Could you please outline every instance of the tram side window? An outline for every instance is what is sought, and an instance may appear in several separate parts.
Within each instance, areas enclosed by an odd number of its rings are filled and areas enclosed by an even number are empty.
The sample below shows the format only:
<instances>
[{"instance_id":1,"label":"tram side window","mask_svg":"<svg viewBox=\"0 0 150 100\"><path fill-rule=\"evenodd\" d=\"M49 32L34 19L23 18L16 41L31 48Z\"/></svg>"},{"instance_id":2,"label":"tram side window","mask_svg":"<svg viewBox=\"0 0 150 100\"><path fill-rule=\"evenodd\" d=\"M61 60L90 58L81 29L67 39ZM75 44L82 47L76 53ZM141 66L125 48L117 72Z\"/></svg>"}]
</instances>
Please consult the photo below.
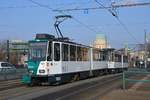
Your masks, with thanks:
<instances>
[{"instance_id":1,"label":"tram side window","mask_svg":"<svg viewBox=\"0 0 150 100\"><path fill-rule=\"evenodd\" d=\"M100 61L104 61L104 54L101 50L100 53Z\"/></svg>"},{"instance_id":2,"label":"tram side window","mask_svg":"<svg viewBox=\"0 0 150 100\"><path fill-rule=\"evenodd\" d=\"M118 56L119 62L121 62L121 55Z\"/></svg>"},{"instance_id":3,"label":"tram side window","mask_svg":"<svg viewBox=\"0 0 150 100\"><path fill-rule=\"evenodd\" d=\"M60 44L59 43L55 43L54 46L54 60L56 61L60 61Z\"/></svg>"},{"instance_id":4,"label":"tram side window","mask_svg":"<svg viewBox=\"0 0 150 100\"><path fill-rule=\"evenodd\" d=\"M123 57L123 62L128 62L128 57L126 56Z\"/></svg>"},{"instance_id":5,"label":"tram side window","mask_svg":"<svg viewBox=\"0 0 150 100\"><path fill-rule=\"evenodd\" d=\"M49 43L48 54L47 60L50 61L52 60L52 43Z\"/></svg>"},{"instance_id":6,"label":"tram side window","mask_svg":"<svg viewBox=\"0 0 150 100\"><path fill-rule=\"evenodd\" d=\"M117 54L115 54L115 61L117 62L121 62L121 55Z\"/></svg>"},{"instance_id":7,"label":"tram side window","mask_svg":"<svg viewBox=\"0 0 150 100\"><path fill-rule=\"evenodd\" d=\"M116 62L120 61L118 59L118 57L115 53L115 62Z\"/></svg>"},{"instance_id":8,"label":"tram side window","mask_svg":"<svg viewBox=\"0 0 150 100\"><path fill-rule=\"evenodd\" d=\"M77 61L82 61L82 54L81 47L77 47Z\"/></svg>"},{"instance_id":9,"label":"tram side window","mask_svg":"<svg viewBox=\"0 0 150 100\"><path fill-rule=\"evenodd\" d=\"M89 59L88 54L88 49L86 48L82 48L82 61L88 61L88 57Z\"/></svg>"},{"instance_id":10,"label":"tram side window","mask_svg":"<svg viewBox=\"0 0 150 100\"><path fill-rule=\"evenodd\" d=\"M106 61L106 53L103 51L98 52L100 53L99 55L100 59L99 57L100 61Z\"/></svg>"},{"instance_id":11,"label":"tram side window","mask_svg":"<svg viewBox=\"0 0 150 100\"><path fill-rule=\"evenodd\" d=\"M62 44L62 60L64 61L68 61L68 57L69 59L68 54L68 45L66 44Z\"/></svg>"},{"instance_id":12,"label":"tram side window","mask_svg":"<svg viewBox=\"0 0 150 100\"><path fill-rule=\"evenodd\" d=\"M70 45L70 61L76 61L76 46Z\"/></svg>"},{"instance_id":13,"label":"tram side window","mask_svg":"<svg viewBox=\"0 0 150 100\"><path fill-rule=\"evenodd\" d=\"M95 61L99 61L100 59L100 55L98 50L94 49L93 50L93 60Z\"/></svg>"},{"instance_id":14,"label":"tram side window","mask_svg":"<svg viewBox=\"0 0 150 100\"><path fill-rule=\"evenodd\" d=\"M111 54L111 61L114 61L115 60L114 53L113 51Z\"/></svg>"}]
</instances>

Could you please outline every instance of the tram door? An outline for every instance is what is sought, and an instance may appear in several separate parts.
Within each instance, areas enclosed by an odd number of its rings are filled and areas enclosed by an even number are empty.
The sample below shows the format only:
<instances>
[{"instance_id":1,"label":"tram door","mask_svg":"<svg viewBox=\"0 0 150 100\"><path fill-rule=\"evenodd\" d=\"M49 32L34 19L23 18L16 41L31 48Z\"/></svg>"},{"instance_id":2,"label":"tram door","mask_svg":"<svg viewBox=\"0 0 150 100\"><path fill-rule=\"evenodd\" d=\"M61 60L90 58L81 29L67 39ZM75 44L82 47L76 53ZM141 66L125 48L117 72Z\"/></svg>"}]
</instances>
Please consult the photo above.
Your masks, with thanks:
<instances>
[{"instance_id":1,"label":"tram door","mask_svg":"<svg viewBox=\"0 0 150 100\"><path fill-rule=\"evenodd\" d=\"M61 53L61 47L59 42L54 42L53 45L53 72L51 73L56 74L62 73L61 72L61 56L60 51Z\"/></svg>"}]
</instances>

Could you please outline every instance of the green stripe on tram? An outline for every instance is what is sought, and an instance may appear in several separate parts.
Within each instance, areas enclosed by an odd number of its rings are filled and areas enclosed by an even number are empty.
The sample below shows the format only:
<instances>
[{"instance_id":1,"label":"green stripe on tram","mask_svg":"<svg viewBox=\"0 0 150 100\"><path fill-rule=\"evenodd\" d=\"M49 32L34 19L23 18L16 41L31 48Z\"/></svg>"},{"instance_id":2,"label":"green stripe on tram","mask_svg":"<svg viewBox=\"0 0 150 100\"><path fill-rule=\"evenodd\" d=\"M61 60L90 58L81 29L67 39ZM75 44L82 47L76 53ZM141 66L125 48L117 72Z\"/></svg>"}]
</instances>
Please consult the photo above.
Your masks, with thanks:
<instances>
[{"instance_id":1,"label":"green stripe on tram","mask_svg":"<svg viewBox=\"0 0 150 100\"><path fill-rule=\"evenodd\" d=\"M37 72L40 62L40 61L29 61L28 64L28 68L29 70L33 70L35 76L36 74L37 76Z\"/></svg>"}]
</instances>

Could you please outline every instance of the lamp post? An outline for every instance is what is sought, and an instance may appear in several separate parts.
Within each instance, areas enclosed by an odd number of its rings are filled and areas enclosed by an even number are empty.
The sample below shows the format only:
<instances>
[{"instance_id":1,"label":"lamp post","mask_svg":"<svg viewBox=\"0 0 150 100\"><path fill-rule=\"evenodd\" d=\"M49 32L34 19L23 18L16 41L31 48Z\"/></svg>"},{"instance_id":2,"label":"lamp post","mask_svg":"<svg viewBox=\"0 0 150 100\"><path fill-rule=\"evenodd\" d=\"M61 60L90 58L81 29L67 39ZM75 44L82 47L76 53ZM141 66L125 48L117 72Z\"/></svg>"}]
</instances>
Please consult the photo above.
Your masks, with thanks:
<instances>
[{"instance_id":1,"label":"lamp post","mask_svg":"<svg viewBox=\"0 0 150 100\"><path fill-rule=\"evenodd\" d=\"M144 46L145 48L144 47L145 54L145 68L147 68L147 35L146 30L144 30L145 32L145 40L144 38L145 42Z\"/></svg>"},{"instance_id":2,"label":"lamp post","mask_svg":"<svg viewBox=\"0 0 150 100\"><path fill-rule=\"evenodd\" d=\"M6 59L8 63L9 61L9 40L7 40L7 56Z\"/></svg>"}]
</instances>

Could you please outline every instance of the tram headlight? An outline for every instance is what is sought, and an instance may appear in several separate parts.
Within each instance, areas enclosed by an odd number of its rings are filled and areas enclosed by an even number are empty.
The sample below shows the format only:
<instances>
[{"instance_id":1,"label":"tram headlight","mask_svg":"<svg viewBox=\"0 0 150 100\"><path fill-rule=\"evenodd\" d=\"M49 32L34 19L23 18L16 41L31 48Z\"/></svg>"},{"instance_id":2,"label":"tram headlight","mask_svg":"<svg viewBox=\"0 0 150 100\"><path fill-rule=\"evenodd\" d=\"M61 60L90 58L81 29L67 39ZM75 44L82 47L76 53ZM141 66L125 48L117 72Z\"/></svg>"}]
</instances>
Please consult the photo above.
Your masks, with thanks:
<instances>
[{"instance_id":1,"label":"tram headlight","mask_svg":"<svg viewBox=\"0 0 150 100\"><path fill-rule=\"evenodd\" d=\"M39 69L39 73L45 73L45 70L41 69L40 71Z\"/></svg>"}]
</instances>

